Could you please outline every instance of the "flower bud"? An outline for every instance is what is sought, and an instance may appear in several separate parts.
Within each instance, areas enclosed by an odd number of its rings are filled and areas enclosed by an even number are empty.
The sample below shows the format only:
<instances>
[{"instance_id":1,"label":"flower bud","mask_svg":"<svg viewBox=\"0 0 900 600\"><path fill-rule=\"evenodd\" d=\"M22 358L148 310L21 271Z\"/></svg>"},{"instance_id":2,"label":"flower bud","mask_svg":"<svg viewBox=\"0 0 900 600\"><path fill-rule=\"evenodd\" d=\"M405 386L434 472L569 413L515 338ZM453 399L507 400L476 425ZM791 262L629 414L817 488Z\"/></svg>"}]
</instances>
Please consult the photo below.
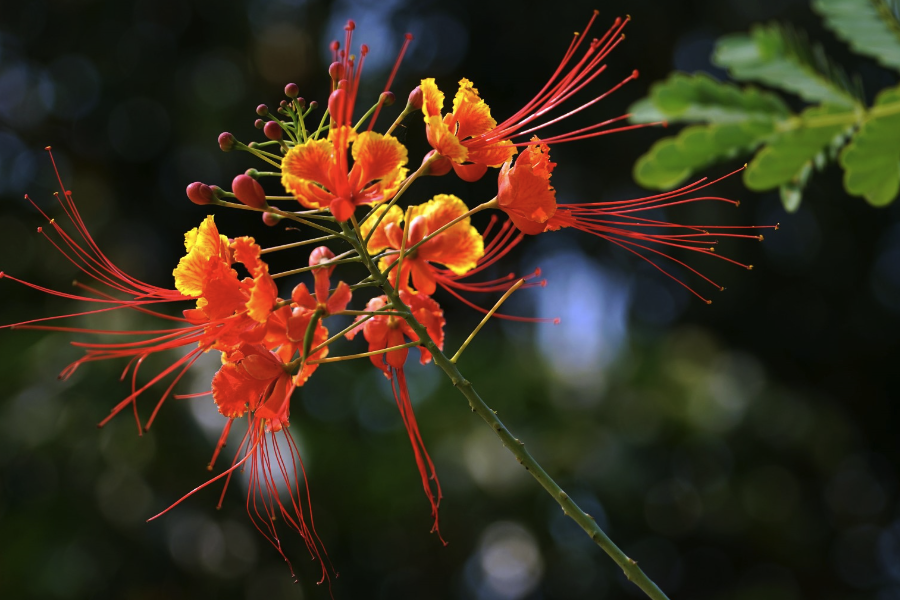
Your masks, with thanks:
<instances>
[{"instance_id":1,"label":"flower bud","mask_svg":"<svg viewBox=\"0 0 900 600\"><path fill-rule=\"evenodd\" d=\"M218 200L222 198L224 193L222 189L218 186L214 185L209 186L209 187L215 199Z\"/></svg>"},{"instance_id":2,"label":"flower bud","mask_svg":"<svg viewBox=\"0 0 900 600\"><path fill-rule=\"evenodd\" d=\"M299 96L299 86L295 83L289 83L285 86L284 91L285 95L293 100Z\"/></svg>"},{"instance_id":3,"label":"flower bud","mask_svg":"<svg viewBox=\"0 0 900 600\"><path fill-rule=\"evenodd\" d=\"M344 74L344 65L339 62L334 62L329 66L328 73L332 80L337 81L342 79Z\"/></svg>"},{"instance_id":4,"label":"flower bud","mask_svg":"<svg viewBox=\"0 0 900 600\"><path fill-rule=\"evenodd\" d=\"M329 95L328 108L331 118L339 121L341 117L346 96L346 90L342 89L337 89Z\"/></svg>"},{"instance_id":5,"label":"flower bud","mask_svg":"<svg viewBox=\"0 0 900 600\"><path fill-rule=\"evenodd\" d=\"M282 220L281 216L271 212L263 212L262 215L262 220L265 225L270 226L275 226Z\"/></svg>"},{"instance_id":6,"label":"flower bud","mask_svg":"<svg viewBox=\"0 0 900 600\"><path fill-rule=\"evenodd\" d=\"M209 204L215 201L215 198L212 189L207 185L201 182L193 182L187 186L186 192L190 201L198 205L204 205Z\"/></svg>"},{"instance_id":7,"label":"flower bud","mask_svg":"<svg viewBox=\"0 0 900 600\"><path fill-rule=\"evenodd\" d=\"M414 110L419 110L422 108L424 101L424 95L422 91L420 86L416 86L409 95L408 100L408 106Z\"/></svg>"},{"instance_id":8,"label":"flower bud","mask_svg":"<svg viewBox=\"0 0 900 600\"><path fill-rule=\"evenodd\" d=\"M259 177L259 173L257 169L253 168L250 168L245 171L245 175L246 175L254 179L258 179Z\"/></svg>"},{"instance_id":9,"label":"flower bud","mask_svg":"<svg viewBox=\"0 0 900 600\"><path fill-rule=\"evenodd\" d=\"M263 104L261 104L256 108L256 112L259 116L263 117L268 115L269 111L267 105Z\"/></svg>"},{"instance_id":10,"label":"flower bud","mask_svg":"<svg viewBox=\"0 0 900 600\"><path fill-rule=\"evenodd\" d=\"M309 108L312 110L316 109L318 106L318 102L314 100L309 103Z\"/></svg>"},{"instance_id":11,"label":"flower bud","mask_svg":"<svg viewBox=\"0 0 900 600\"><path fill-rule=\"evenodd\" d=\"M250 207L260 209L265 208L267 205L265 197L265 193L261 185L254 179L245 174L242 174L235 177L232 183L232 191L239 201Z\"/></svg>"},{"instance_id":12,"label":"flower bud","mask_svg":"<svg viewBox=\"0 0 900 600\"><path fill-rule=\"evenodd\" d=\"M394 104L396 100L395 96L391 91L386 91L381 94L379 99L383 106L390 106Z\"/></svg>"},{"instance_id":13,"label":"flower bud","mask_svg":"<svg viewBox=\"0 0 900 600\"><path fill-rule=\"evenodd\" d=\"M258 129L263 129L265 123L266 122L261 119L256 119L254 122L254 127Z\"/></svg>"},{"instance_id":14,"label":"flower bud","mask_svg":"<svg viewBox=\"0 0 900 600\"><path fill-rule=\"evenodd\" d=\"M301 108L303 108L306 106L306 102L304 98L300 97L299 97L295 99L295 103Z\"/></svg>"},{"instance_id":15,"label":"flower bud","mask_svg":"<svg viewBox=\"0 0 900 600\"><path fill-rule=\"evenodd\" d=\"M229 152L233 149L236 142L235 136L228 132L224 132L219 135L218 139L218 143L220 148L223 152Z\"/></svg>"},{"instance_id":16,"label":"flower bud","mask_svg":"<svg viewBox=\"0 0 900 600\"><path fill-rule=\"evenodd\" d=\"M276 141L281 140L283 135L283 131L281 126L278 122L274 121L270 121L265 124L263 130L266 137L271 140Z\"/></svg>"},{"instance_id":17,"label":"flower bud","mask_svg":"<svg viewBox=\"0 0 900 600\"><path fill-rule=\"evenodd\" d=\"M319 246L312 251L309 257L309 266L314 267L324 263L327 263L335 257L334 253L326 246ZM323 268L322 271L329 276L334 269L334 265L329 268Z\"/></svg>"}]
</instances>

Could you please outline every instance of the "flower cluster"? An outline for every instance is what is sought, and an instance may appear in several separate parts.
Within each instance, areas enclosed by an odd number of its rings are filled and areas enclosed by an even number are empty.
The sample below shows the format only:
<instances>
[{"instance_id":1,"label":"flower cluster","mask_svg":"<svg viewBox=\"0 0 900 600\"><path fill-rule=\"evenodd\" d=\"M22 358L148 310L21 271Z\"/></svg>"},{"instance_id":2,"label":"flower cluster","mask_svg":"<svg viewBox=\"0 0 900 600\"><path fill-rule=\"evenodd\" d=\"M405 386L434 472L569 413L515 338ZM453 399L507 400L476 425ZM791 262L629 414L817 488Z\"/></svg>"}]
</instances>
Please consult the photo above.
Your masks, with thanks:
<instances>
[{"instance_id":1,"label":"flower cluster","mask_svg":"<svg viewBox=\"0 0 900 600\"><path fill-rule=\"evenodd\" d=\"M582 33L576 34L553 75L534 98L499 124L471 81L462 79L449 111L434 78L423 79L393 123L383 134L375 131L378 116L395 101L390 88L411 38L409 34L377 103L354 122L366 47L351 53L354 22L347 23L343 43L334 41L327 108L315 124L316 102L306 103L293 83L275 112L260 104L256 124L267 139L245 145L228 132L218 138L223 151L243 150L275 169L267 172L252 168L234 178L230 190L199 182L187 186L187 197L197 205L236 208L259 212L267 225L287 224L313 234L293 243L263 248L253 237L222 235L211 214L185 235L185 253L173 271L174 290L137 281L115 265L93 241L66 186L58 197L68 224L47 217L52 231L39 230L95 284L78 283L82 294L58 293L1 273L0 277L97 307L80 313L25 321L12 326L129 337L128 342L78 343L87 352L62 372L68 377L84 362L120 358L129 360L123 378L131 374L131 391L100 424L130 407L140 432L147 429L188 370L202 355L216 351L222 360L208 390L225 424L209 465L212 470L236 420L246 419L246 429L228 467L201 487L223 479L225 488L236 469L250 470L246 507L255 526L284 555L276 525L279 521L298 532L328 579L327 556L314 529L303 463L289 431L292 395L325 363L366 357L388 378L410 441L437 534L441 489L412 408L404 368L410 348L417 348L421 363L455 364L443 354L446 318L435 296L439 289L485 315L528 321L542 320L499 313L473 300L470 294L507 292L544 284L539 272L484 280L480 277L529 235L574 228L605 239L643 258L702 298L690 285L663 267L668 260L713 283L670 251L677 249L720 257L711 247L719 237L763 239L758 234L665 222L647 215L675 205L706 200L738 203L724 198L693 194L712 184L703 181L673 192L635 200L558 205L550 179L557 164L550 161L550 146L632 128L618 125L627 114L581 129L539 138L536 133L594 105L638 73L561 114L554 112L604 73L606 56L620 43L627 19L618 19L600 38L588 38L596 13ZM471 209L458 197L443 193L418 203L404 203L416 178L454 173L468 182L484 178L492 167L497 178L496 196ZM103 331L54 325L55 320L123 309L137 310L169 323L171 327L140 331ZM408 170L408 150L392 133L403 120L421 111L430 151L415 171ZM313 246L305 265L283 273L270 273L265 255ZM171 365L139 384L139 368L148 356L177 348L189 349ZM142 419L136 400L150 388L166 380L168 384L148 416ZM333 345L343 339L354 340L360 333L367 343L367 351L328 357ZM300 282L288 291L278 280L310 271L313 287ZM472 222L472 216L487 209L496 211L482 232ZM338 314L355 317L351 325L335 333L329 330ZM335 275L339 267L346 278L354 268L366 274L353 285ZM170 314L160 305L178 302L181 313ZM364 309L347 310L356 299Z\"/></svg>"}]
</instances>

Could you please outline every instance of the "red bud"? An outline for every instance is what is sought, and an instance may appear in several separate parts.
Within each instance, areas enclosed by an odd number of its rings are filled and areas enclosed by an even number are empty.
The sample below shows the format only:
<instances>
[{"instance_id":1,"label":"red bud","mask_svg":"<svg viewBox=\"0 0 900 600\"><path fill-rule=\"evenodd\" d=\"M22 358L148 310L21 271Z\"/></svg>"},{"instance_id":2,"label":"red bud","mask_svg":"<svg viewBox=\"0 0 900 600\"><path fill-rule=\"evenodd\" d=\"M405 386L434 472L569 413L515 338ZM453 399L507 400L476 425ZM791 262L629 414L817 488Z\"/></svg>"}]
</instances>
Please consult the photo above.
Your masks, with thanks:
<instances>
[{"instance_id":1,"label":"red bud","mask_svg":"<svg viewBox=\"0 0 900 600\"><path fill-rule=\"evenodd\" d=\"M260 209L265 208L267 204L265 197L265 193L259 182L245 174L242 174L235 177L232 183L232 191L239 201L250 207Z\"/></svg>"},{"instance_id":2,"label":"red bud","mask_svg":"<svg viewBox=\"0 0 900 600\"><path fill-rule=\"evenodd\" d=\"M214 202L215 198L212 189L207 185L201 182L194 182L187 186L186 192L190 201L198 205L205 205Z\"/></svg>"},{"instance_id":3,"label":"red bud","mask_svg":"<svg viewBox=\"0 0 900 600\"><path fill-rule=\"evenodd\" d=\"M408 104L412 109L417 110L421 109L423 105L424 101L424 95L422 91L420 86L416 86L409 95L408 100Z\"/></svg>"},{"instance_id":4,"label":"red bud","mask_svg":"<svg viewBox=\"0 0 900 600\"><path fill-rule=\"evenodd\" d=\"M224 132L219 135L218 140L221 151L228 152L232 150L236 142L235 138L230 132Z\"/></svg>"},{"instance_id":5,"label":"red bud","mask_svg":"<svg viewBox=\"0 0 900 600\"><path fill-rule=\"evenodd\" d=\"M277 141L282 139L283 133L282 128L278 122L274 121L270 121L264 124L263 130L266 137L271 140Z\"/></svg>"}]
</instances>

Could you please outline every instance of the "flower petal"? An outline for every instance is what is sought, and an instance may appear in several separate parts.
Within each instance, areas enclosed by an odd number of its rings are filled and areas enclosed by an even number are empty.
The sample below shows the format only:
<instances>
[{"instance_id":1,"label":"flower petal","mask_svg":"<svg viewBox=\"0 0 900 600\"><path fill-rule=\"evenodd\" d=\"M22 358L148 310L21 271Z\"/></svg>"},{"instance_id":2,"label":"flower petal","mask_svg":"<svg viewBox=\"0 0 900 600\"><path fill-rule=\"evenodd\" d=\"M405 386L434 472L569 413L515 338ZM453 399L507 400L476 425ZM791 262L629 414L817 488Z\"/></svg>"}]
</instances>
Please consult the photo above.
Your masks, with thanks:
<instances>
[{"instance_id":1,"label":"flower petal","mask_svg":"<svg viewBox=\"0 0 900 600\"><path fill-rule=\"evenodd\" d=\"M351 149L354 164L350 177L351 181L359 181L358 191L372 182L384 179L392 182L396 180L398 170L407 163L407 148L392 136L371 132L364 132L359 134Z\"/></svg>"},{"instance_id":2,"label":"flower petal","mask_svg":"<svg viewBox=\"0 0 900 600\"><path fill-rule=\"evenodd\" d=\"M477 261L484 255L483 238L471 223L468 217L421 245L417 251L417 257L446 266L459 276L476 267ZM408 208L406 218L411 221L420 215L425 219L427 232L431 233L467 212L468 208L460 198L453 195L439 194L424 204ZM413 278L417 277L414 269ZM425 291L416 286L419 291Z\"/></svg>"},{"instance_id":3,"label":"flower petal","mask_svg":"<svg viewBox=\"0 0 900 600\"><path fill-rule=\"evenodd\" d=\"M491 116L489 107L480 97L478 91L469 80L462 78L459 83L459 89L453 101L453 112L458 128L455 134L459 140L464 140L469 137L474 137L482 134L496 127L496 122Z\"/></svg>"},{"instance_id":4,"label":"flower petal","mask_svg":"<svg viewBox=\"0 0 900 600\"><path fill-rule=\"evenodd\" d=\"M282 160L282 183L286 190L297 198L302 205L313 208L317 208L328 205L332 196L338 193L337 189L339 182L335 181L336 164L333 144L329 139L307 141L291 148Z\"/></svg>"},{"instance_id":5,"label":"flower petal","mask_svg":"<svg viewBox=\"0 0 900 600\"><path fill-rule=\"evenodd\" d=\"M377 253L387 248L393 247L386 234L385 229L389 224L393 224L397 226L403 221L403 209L393 204L389 209L384 206L380 206L375 209L375 213L360 225L360 231L363 238L367 237L372 229L372 226L383 213L384 216L375 228L375 230L370 239L367 246L370 253Z\"/></svg>"},{"instance_id":6,"label":"flower petal","mask_svg":"<svg viewBox=\"0 0 900 600\"><path fill-rule=\"evenodd\" d=\"M430 145L441 155L455 162L463 162L467 159L468 153L467 149L460 143L456 135L452 133L450 129L440 116L436 116L426 119L426 136Z\"/></svg>"},{"instance_id":7,"label":"flower petal","mask_svg":"<svg viewBox=\"0 0 900 600\"><path fill-rule=\"evenodd\" d=\"M434 78L428 78L421 81L420 89L422 90L424 100L422 108L426 124L429 122L429 117L441 117L441 113L443 106L445 96L436 85Z\"/></svg>"},{"instance_id":8,"label":"flower petal","mask_svg":"<svg viewBox=\"0 0 900 600\"><path fill-rule=\"evenodd\" d=\"M201 296L203 292L203 286L211 271L215 270L220 262L229 264L228 253L228 241L226 237L219 234L214 222L214 218L210 214L201 224L198 228L193 229L185 234L185 243L187 254L181 258L178 265L173 271L176 289L185 296L196 297Z\"/></svg>"}]
</instances>

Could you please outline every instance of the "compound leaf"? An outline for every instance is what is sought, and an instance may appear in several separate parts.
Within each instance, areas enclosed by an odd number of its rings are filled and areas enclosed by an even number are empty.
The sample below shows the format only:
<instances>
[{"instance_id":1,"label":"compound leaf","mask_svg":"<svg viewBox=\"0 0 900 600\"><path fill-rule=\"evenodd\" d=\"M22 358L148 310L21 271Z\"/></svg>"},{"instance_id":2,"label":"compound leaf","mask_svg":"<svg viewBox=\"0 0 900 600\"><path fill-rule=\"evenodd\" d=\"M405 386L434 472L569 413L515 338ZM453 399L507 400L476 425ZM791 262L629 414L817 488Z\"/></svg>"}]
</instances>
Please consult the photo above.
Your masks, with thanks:
<instances>
[{"instance_id":1,"label":"compound leaf","mask_svg":"<svg viewBox=\"0 0 900 600\"><path fill-rule=\"evenodd\" d=\"M821 14L827 26L834 31L837 36L847 42L855 51L873 58L886 67L900 69L900 18L896 1L876 0L814 0L812 4L814 9Z\"/></svg>"},{"instance_id":2,"label":"compound leaf","mask_svg":"<svg viewBox=\"0 0 900 600\"><path fill-rule=\"evenodd\" d=\"M656 189L670 189L682 183L693 174L715 162L751 152L776 131L776 122L769 120L703 125L693 125L685 128L677 136L665 138L656 142L647 153L640 157L634 167L634 178L641 185Z\"/></svg>"},{"instance_id":3,"label":"compound leaf","mask_svg":"<svg viewBox=\"0 0 900 600\"><path fill-rule=\"evenodd\" d=\"M783 119L791 114L786 104L776 95L753 87L741 88L729 83L721 83L705 73L692 74L674 73L667 80L653 84L648 97L633 104L629 110L632 122L650 122L654 121L728 123L752 120L764 120Z\"/></svg>"},{"instance_id":4,"label":"compound leaf","mask_svg":"<svg viewBox=\"0 0 900 600\"><path fill-rule=\"evenodd\" d=\"M754 26L748 34L734 34L722 37L717 42L713 57L713 63L728 69L730 75L739 80L756 81L793 93L810 102L835 104L852 107L860 104L861 93L858 84L852 84L844 72L827 58L820 45L810 46L804 36L787 27L771 24Z\"/></svg>"},{"instance_id":5,"label":"compound leaf","mask_svg":"<svg viewBox=\"0 0 900 600\"><path fill-rule=\"evenodd\" d=\"M789 210L798 208L802 190L814 166L821 168L827 161L829 150L836 144L842 144L847 131L857 122L856 113L839 106L823 105L807 109L790 124L790 128L776 135L753 159L744 173L744 182L750 190L762 191L780 187L785 208Z\"/></svg>"},{"instance_id":6,"label":"compound leaf","mask_svg":"<svg viewBox=\"0 0 900 600\"><path fill-rule=\"evenodd\" d=\"M876 98L875 103L859 130L841 154L840 163L845 170L844 177L844 186L849 193L863 197L873 206L883 206L891 203L900 191L900 86L882 91Z\"/></svg>"}]
</instances>

